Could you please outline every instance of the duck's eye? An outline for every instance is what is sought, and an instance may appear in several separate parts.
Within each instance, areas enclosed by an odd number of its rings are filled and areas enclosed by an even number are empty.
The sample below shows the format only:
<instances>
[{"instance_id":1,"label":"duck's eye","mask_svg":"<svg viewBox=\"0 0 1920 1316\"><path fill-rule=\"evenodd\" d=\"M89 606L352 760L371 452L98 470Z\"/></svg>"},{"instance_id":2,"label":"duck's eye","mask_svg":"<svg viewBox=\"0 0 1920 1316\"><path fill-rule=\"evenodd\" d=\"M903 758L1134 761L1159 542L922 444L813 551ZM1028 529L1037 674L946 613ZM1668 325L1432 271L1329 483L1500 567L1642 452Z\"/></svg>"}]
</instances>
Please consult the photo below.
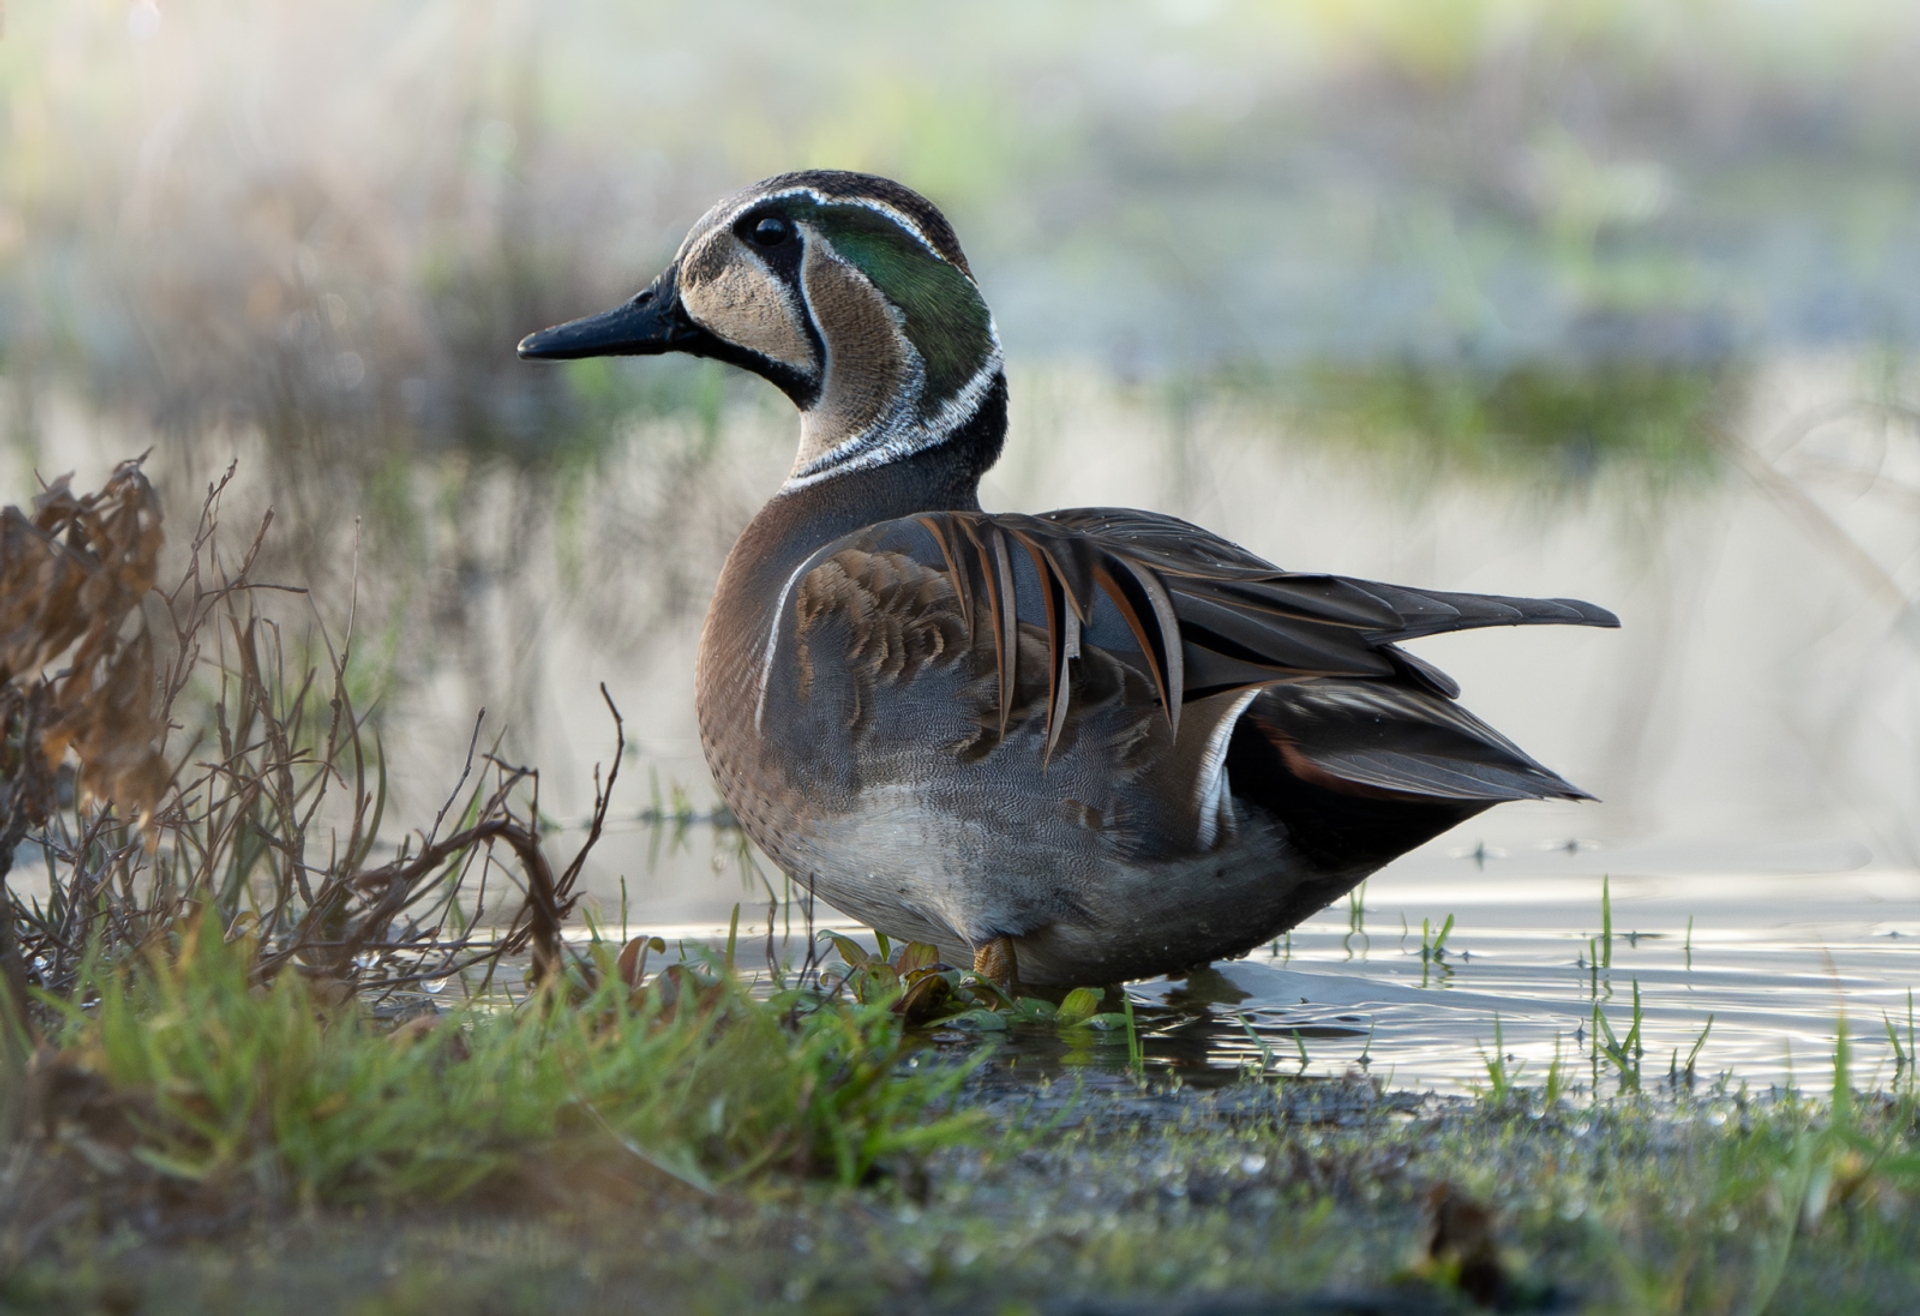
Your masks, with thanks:
<instances>
[{"instance_id":1,"label":"duck's eye","mask_svg":"<svg viewBox=\"0 0 1920 1316\"><path fill-rule=\"evenodd\" d=\"M774 216L765 216L753 225L748 235L753 244L763 247L772 247L780 245L793 236L792 225L787 220Z\"/></svg>"}]
</instances>

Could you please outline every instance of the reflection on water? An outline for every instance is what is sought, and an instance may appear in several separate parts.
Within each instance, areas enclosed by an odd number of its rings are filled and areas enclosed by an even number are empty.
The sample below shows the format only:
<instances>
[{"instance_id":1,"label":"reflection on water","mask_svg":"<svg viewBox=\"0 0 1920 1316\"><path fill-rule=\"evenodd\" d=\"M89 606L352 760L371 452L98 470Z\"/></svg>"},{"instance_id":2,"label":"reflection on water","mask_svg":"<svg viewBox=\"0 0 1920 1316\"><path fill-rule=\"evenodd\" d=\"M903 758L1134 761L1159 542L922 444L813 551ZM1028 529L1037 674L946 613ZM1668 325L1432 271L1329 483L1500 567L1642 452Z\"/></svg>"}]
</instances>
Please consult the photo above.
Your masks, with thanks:
<instances>
[{"instance_id":1,"label":"reflection on water","mask_svg":"<svg viewBox=\"0 0 1920 1316\"><path fill-rule=\"evenodd\" d=\"M1569 1083L1608 1094L1622 1089L1622 1067L1594 1050L1596 1008L1617 1041L1630 1034L1637 987L1642 1026L1634 1065L1646 1090L1681 1084L1696 1043L1694 1084L1822 1086L1829 1082L1837 1028L1854 1036L1853 1078L1864 1086L1890 1081L1900 1058L1888 1040L1888 1019L1908 1053L1909 989L1920 975L1920 873L1880 870L1809 873L1646 873L1608 881L1612 943L1603 940L1602 882L1589 858L1542 854L1507 861L1510 866L1451 880L1434 860L1404 865L1368 884L1364 932L1353 933L1345 911L1311 921L1267 953L1219 970L1240 1000L1210 1010L1245 1014L1269 1040L1283 1073L1299 1060L1284 1034L1304 1025L1347 1030L1308 1042L1308 1073L1334 1073L1361 1064L1396 1087L1455 1089L1484 1082L1497 1019L1509 1071L1523 1067L1520 1082L1542 1085L1558 1053ZM1451 914L1456 922L1438 966L1421 958L1421 920ZM1224 1028L1208 1053L1213 1064L1255 1056L1257 1043ZM1142 991L1169 998L1179 989L1171 985Z\"/></svg>"},{"instance_id":2,"label":"reflection on water","mask_svg":"<svg viewBox=\"0 0 1920 1316\"><path fill-rule=\"evenodd\" d=\"M1911 987L1920 977L1920 872L1864 868L1857 846L1724 846L1722 868L1674 869L1685 848L1543 849L1486 862L1428 849L1369 881L1361 908L1338 904L1260 953L1184 978L1132 984L1147 1071L1211 1086L1245 1073L1336 1078L1359 1072L1395 1090L1461 1092L1485 1087L1496 1054L1513 1082L1541 1088L1558 1065L1558 1085L1575 1097L1615 1095L1635 1085L1649 1093L1762 1090L1778 1085L1818 1091L1830 1084L1837 1031L1844 1026L1852 1041L1851 1076L1857 1087L1882 1087L1905 1075L1915 1045ZM1016 1028L999 1042L1032 1077L1130 1065L1125 1033ZM772 928L745 913L739 937L791 964L805 955L805 921L783 905ZM689 945L724 942L723 923L633 927ZM1432 935L1450 915L1454 923L1439 954L1422 955L1423 923ZM1617 1061L1596 1044L1596 1010L1618 1046ZM815 925L872 939L828 914Z\"/></svg>"}]
</instances>

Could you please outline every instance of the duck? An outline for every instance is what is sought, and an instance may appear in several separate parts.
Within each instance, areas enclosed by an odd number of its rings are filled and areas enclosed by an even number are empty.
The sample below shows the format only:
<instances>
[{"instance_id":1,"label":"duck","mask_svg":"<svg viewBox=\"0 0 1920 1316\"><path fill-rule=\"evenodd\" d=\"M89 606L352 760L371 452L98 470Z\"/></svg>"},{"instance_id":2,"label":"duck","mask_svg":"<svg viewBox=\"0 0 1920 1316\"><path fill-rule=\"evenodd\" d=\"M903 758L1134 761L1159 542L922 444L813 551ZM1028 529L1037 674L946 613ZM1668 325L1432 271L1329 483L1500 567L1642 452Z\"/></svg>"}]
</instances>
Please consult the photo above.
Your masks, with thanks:
<instances>
[{"instance_id":1,"label":"duck","mask_svg":"<svg viewBox=\"0 0 1920 1316\"><path fill-rule=\"evenodd\" d=\"M1586 602L1444 592L1281 568L1203 528L1158 512L1100 507L1031 514L982 510L978 487L1007 440L1008 387L998 329L951 225L930 201L897 181L853 171L809 170L770 177L720 200L688 232L667 269L621 306L527 335L517 349L526 360L687 353L752 371L786 394L800 414L792 472L741 533L722 567L697 650L695 701L702 744L719 795L751 840L804 891L895 940L917 941L1002 986L1062 989L1191 972L1264 946L1343 895L1387 862L1502 801L1592 799L1460 705L1458 683L1402 645L1430 635L1501 625L1618 626L1614 614Z\"/></svg>"}]
</instances>

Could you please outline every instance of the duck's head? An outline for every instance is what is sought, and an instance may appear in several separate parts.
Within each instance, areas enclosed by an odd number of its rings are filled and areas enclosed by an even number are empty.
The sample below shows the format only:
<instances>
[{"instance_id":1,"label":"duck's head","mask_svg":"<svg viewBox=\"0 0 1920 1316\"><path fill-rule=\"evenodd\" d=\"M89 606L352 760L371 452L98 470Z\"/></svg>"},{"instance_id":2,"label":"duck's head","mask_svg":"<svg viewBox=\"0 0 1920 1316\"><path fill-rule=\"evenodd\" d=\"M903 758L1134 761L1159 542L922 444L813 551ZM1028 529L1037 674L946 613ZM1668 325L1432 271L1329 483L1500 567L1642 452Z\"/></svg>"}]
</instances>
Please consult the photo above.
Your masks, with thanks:
<instances>
[{"instance_id":1,"label":"duck's head","mask_svg":"<svg viewBox=\"0 0 1920 1316\"><path fill-rule=\"evenodd\" d=\"M950 225L929 201L897 183L868 174L808 170L767 179L719 202L691 229L670 266L633 299L611 310L531 334L518 345L522 358L552 359L679 352L719 359L762 375L786 392L802 413L801 443L788 489L907 458L967 434L977 442L993 429L983 468L998 451L1004 408L1002 357L995 327Z\"/></svg>"}]
</instances>

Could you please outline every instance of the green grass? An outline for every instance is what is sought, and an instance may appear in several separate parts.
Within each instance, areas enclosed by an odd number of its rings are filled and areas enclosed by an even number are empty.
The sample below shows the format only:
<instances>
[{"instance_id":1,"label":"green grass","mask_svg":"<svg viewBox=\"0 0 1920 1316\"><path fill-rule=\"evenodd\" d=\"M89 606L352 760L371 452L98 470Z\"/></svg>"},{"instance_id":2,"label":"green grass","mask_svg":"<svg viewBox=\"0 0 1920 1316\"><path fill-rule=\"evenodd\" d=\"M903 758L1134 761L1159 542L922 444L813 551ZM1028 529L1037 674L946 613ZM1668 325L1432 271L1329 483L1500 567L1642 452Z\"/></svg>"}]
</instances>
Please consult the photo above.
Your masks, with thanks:
<instances>
[{"instance_id":1,"label":"green grass","mask_svg":"<svg viewBox=\"0 0 1920 1316\"><path fill-rule=\"evenodd\" d=\"M1506 1310L1735 1314L1899 1311L1920 1280L1920 1155L1911 1100L1854 1093L1843 1042L1830 1094L1759 1101L1729 1090L1662 1104L1639 1096L1587 1106L1510 1081L1501 1101L1386 1098L1364 1082L1290 1080L1200 1093L1164 1086L1142 1093L1127 1075L1091 1073L1078 1092L1032 1084L1021 1101L995 1104L993 1075L970 1078L960 1100L991 1112L984 1136L919 1147L914 1170L867 1181L735 1174L706 1195L655 1174L610 1188L574 1158L510 1213L416 1197L228 1220L209 1246L127 1218L110 1230L82 1221L49 1231L0 1273L0 1303L22 1310L500 1312L629 1310L637 1301L684 1311L1036 1310L1083 1298L1089 1310L1207 1295L1362 1293L1390 1311L1461 1311L1476 1292ZM518 1106L537 1129L567 1084L504 1036L459 1061L440 1056L446 1073L503 1059L550 1095ZM700 1118L697 1100L687 1114L625 1125L631 1138L651 1127L659 1149ZM622 1095L598 1086L598 1102L609 1122L629 1118ZM617 1148L564 1128L543 1146ZM634 1069L588 1062L575 1086ZM733 1164L721 1141L696 1154L713 1168ZM532 1032L557 1026L552 1015L515 1026ZM485 1126L457 1115L469 1137Z\"/></svg>"},{"instance_id":2,"label":"green grass","mask_svg":"<svg viewBox=\"0 0 1920 1316\"><path fill-rule=\"evenodd\" d=\"M1422 918L1422 943L1418 953L1422 962L1421 986L1425 987L1433 970L1437 965L1443 976L1451 976L1452 969L1445 962L1447 937L1451 934L1454 924L1454 917L1450 912L1436 932L1429 919Z\"/></svg>"},{"instance_id":3,"label":"green grass","mask_svg":"<svg viewBox=\"0 0 1920 1316\"><path fill-rule=\"evenodd\" d=\"M965 1137L976 1119L944 1112L967 1067L907 1065L911 1044L885 1004L758 1001L724 968L678 964L635 993L614 974L576 992L559 983L508 1009L466 1005L392 1029L352 1003L331 1006L294 971L255 986L251 945L201 933L212 924L196 921L138 968L91 974L75 1000L48 998L62 1016L41 1056L42 1090L87 1093L81 1102L42 1099L27 1119L44 1132L39 1154L99 1172L139 1192L186 1188L262 1204L442 1203L505 1191L527 1178L576 1175L620 1185L664 1175L707 1191L772 1169L853 1183L895 1160Z\"/></svg>"},{"instance_id":4,"label":"green grass","mask_svg":"<svg viewBox=\"0 0 1920 1316\"><path fill-rule=\"evenodd\" d=\"M1643 1013L1639 983L1635 978L1632 982L1633 1001L1629 1027L1625 1035L1618 1037L1596 999L1593 1006L1592 1021L1596 1075L1599 1062L1603 1059L1614 1068L1623 1092L1636 1092L1640 1090L1644 1052L1642 1037Z\"/></svg>"}]
</instances>

